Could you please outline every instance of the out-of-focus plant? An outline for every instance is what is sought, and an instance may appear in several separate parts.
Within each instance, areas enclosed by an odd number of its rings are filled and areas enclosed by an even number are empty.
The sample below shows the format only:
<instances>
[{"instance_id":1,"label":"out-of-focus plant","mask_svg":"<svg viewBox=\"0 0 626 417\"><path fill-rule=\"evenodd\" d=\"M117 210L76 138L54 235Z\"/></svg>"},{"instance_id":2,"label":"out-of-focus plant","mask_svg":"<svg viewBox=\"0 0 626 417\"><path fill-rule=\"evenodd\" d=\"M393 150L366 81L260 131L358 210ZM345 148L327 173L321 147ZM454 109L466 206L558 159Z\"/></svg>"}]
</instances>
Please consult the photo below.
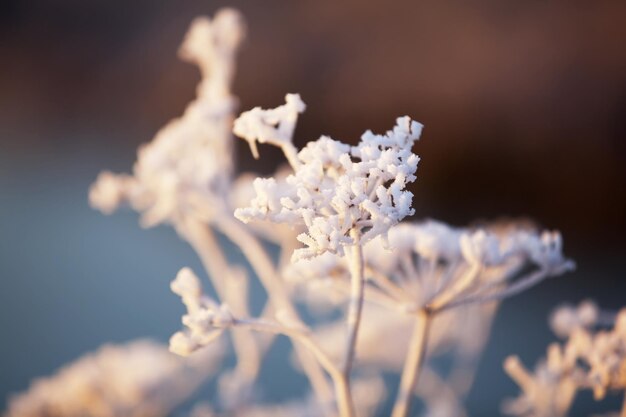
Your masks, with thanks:
<instances>
[{"instance_id":1,"label":"out-of-focus plant","mask_svg":"<svg viewBox=\"0 0 626 417\"><path fill-rule=\"evenodd\" d=\"M591 390L596 401L602 400L608 392L624 393L626 389L626 308L616 312L601 311L592 301L584 301L576 308L568 305L561 307L554 312L551 318L551 326L556 335L566 340L563 344L553 343L548 348L546 358L539 362L532 373L525 368L517 356L509 356L504 363L505 370L519 386L522 392L518 398L506 401L503 405L503 411L509 415L540 417L559 417L567 415L578 392L584 390ZM626 397L619 417L626 417Z\"/></svg>"},{"instance_id":2,"label":"out-of-focus plant","mask_svg":"<svg viewBox=\"0 0 626 417\"><path fill-rule=\"evenodd\" d=\"M86 355L59 370L53 377L35 379L27 392L10 398L7 417L120 417L166 417L182 401L189 397L203 381L218 369L224 353L224 344L216 343L195 357L184 360L171 355L166 346L147 340L138 340L122 345L105 345L96 352Z\"/></svg>"},{"instance_id":3,"label":"out-of-focus plant","mask_svg":"<svg viewBox=\"0 0 626 417\"><path fill-rule=\"evenodd\" d=\"M202 77L196 97L181 116L160 130L152 142L141 147L131 176L102 172L90 191L90 203L108 215L125 203L140 213L143 227L167 223L197 252L210 278L215 297L206 292L194 272L183 267L170 287L180 297L187 311L182 320L184 328L170 338L170 351L193 359L220 343L224 334L229 334L237 360L234 370L217 372L220 387L218 400L195 407L192 416L373 416L384 400L387 391L381 375L388 370L401 376L392 417L408 416L414 395L422 398L428 416L464 416L463 400L472 383L476 363L488 337L490 325L499 302L551 277L573 269L574 263L563 256L560 233L540 231L524 222L495 223L459 229L436 221L402 222L414 213L412 193L405 188L415 180L419 159L412 149L422 132L422 125L406 116L397 119L393 128L382 135L366 131L355 146L323 136L299 149L292 142L297 120L306 107L298 94L287 94L283 105L269 110L254 108L235 118L237 102L231 91L237 50L246 32L239 12L225 8L212 19L200 18L194 21L180 49L180 57L199 66ZM312 395L276 407L257 403L254 387L266 353L275 335L287 336L293 343L296 367L308 377ZM267 179L248 173L236 174L232 132L247 141L255 158L259 158L259 143L281 148L289 165ZM243 265L232 264L220 244L222 235L239 248L267 293L266 305L259 317L251 314L248 290L249 278ZM446 355L453 359L452 371L442 376L431 359ZM279 246L280 256L276 262L268 243ZM305 307L316 320L303 320ZM614 387L613 378L603 386Z\"/></svg>"}]
</instances>

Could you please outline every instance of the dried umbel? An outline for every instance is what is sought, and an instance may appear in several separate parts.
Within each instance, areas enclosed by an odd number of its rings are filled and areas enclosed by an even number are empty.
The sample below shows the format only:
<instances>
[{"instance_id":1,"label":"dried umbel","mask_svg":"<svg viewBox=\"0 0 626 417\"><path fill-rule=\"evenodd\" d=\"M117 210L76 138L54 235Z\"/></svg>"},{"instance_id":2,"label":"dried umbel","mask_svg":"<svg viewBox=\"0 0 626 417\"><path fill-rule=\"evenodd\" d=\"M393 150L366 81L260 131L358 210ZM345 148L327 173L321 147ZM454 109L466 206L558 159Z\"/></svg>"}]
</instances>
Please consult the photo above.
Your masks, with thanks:
<instances>
[{"instance_id":1,"label":"dried umbel","mask_svg":"<svg viewBox=\"0 0 626 417\"><path fill-rule=\"evenodd\" d=\"M142 214L142 224L148 228L165 221L179 223L189 216L205 219L221 208L220 202L224 200L233 174L232 136L231 132L236 100L230 91L234 73L236 53L244 34L243 21L239 13L231 9L223 9L211 20L207 18L199 18L194 21L179 51L180 58L199 66L203 78L197 89L197 98L190 103L182 116L170 122L158 132L153 141L140 147L132 175L116 175L104 171L90 190L90 203L106 214L112 213L122 203L127 203Z\"/></svg>"},{"instance_id":2,"label":"dried umbel","mask_svg":"<svg viewBox=\"0 0 626 417\"><path fill-rule=\"evenodd\" d=\"M419 157L411 151L414 142L419 139L423 126L407 117L398 118L395 127L384 135L376 135L369 131L364 133L356 147L323 136L309 143L295 155L291 137L297 116L305 107L298 95L287 94L285 105L271 110L254 109L241 115L235 122L235 132L248 141L256 154L256 141L273 144L283 149L288 160L294 171L281 186L272 178L267 179L259 178L254 181L256 195L249 208L236 209L235 216L246 223L254 219L284 223L304 225L307 231L296 238L307 247L294 251L294 260L311 258L327 252L343 254L346 246L363 244L379 235L384 235L390 227L415 212L411 207L413 194L405 189L407 184L414 181Z\"/></svg>"},{"instance_id":3,"label":"dried umbel","mask_svg":"<svg viewBox=\"0 0 626 417\"><path fill-rule=\"evenodd\" d=\"M533 374L526 370L516 356L510 356L505 363L505 369L520 387L523 392L519 398L507 401L504 405L504 411L509 414L538 417L565 416L570 409L577 392L581 390L592 390L596 400L602 400L608 391L626 392L626 308L617 313L600 311L596 305L589 301L585 301L576 308L569 306L560 307L552 316L551 323L556 334L567 339L563 345L556 343L549 345L547 357L539 363ZM626 400L621 415L626 415Z\"/></svg>"},{"instance_id":4,"label":"dried umbel","mask_svg":"<svg viewBox=\"0 0 626 417\"><path fill-rule=\"evenodd\" d=\"M422 396L429 416L464 415L462 402L470 387L478 358L485 344L498 302L546 279L573 269L574 263L563 256L559 232L540 232L516 223L457 229L436 221L401 222L415 213L408 185L415 181L419 158L412 149L422 133L422 125L406 116L398 118L391 130L379 135L367 130L354 146L323 135L298 150L292 141L298 118L307 108L298 94L287 94L284 104L272 109L253 108L235 119L235 98L231 92L236 52L245 32L240 14L229 9L218 12L214 18L195 20L179 52L182 58L199 66L202 77L196 97L182 116L166 125L151 142L140 149L132 176L102 173L90 191L91 204L108 214L125 202L141 213L144 227L167 222L197 251L216 295L209 295L191 269L183 268L171 284L172 291L180 297L187 311L182 318L183 328L170 338L170 351L193 359L215 344L230 338L236 356L236 367L218 374L219 395L210 408L198 408L194 415L282 415L355 417L370 415L386 396L380 378L384 370L402 374L392 416L408 416L413 396ZM275 335L289 338L294 348L296 369L304 373L311 385L312 394L276 407L252 401L261 394L254 391L255 381ZM289 165L267 179L248 173L235 175L231 130L247 142L255 158L259 157L258 144L268 144L281 148ZM261 314L251 314L247 268L230 261L217 237L218 233L235 244L267 295ZM302 319L299 303L303 302L335 317L311 324ZM450 355L454 369L445 377L436 372L426 356L427 347L430 356ZM265 240L279 246L280 258L276 261ZM393 346L378 341L394 338ZM301 298L305 286L307 299Z\"/></svg>"},{"instance_id":5,"label":"dried umbel","mask_svg":"<svg viewBox=\"0 0 626 417\"><path fill-rule=\"evenodd\" d=\"M547 232L538 233L534 229L511 224L505 229L488 226L481 228L453 228L437 221L429 220L424 222L412 223L405 222L389 229L387 243L381 239L375 239L364 245L365 271L367 285L366 298L377 304L409 314L420 309L427 309L432 313L449 309L462 305L503 299L535 284L548 277L558 275L574 268L573 262L562 255L561 240L559 233ZM325 289L345 290L349 275L347 260L339 256L328 254L314 259L299 261L286 268L285 275L292 280L308 286L319 286L320 281L326 282Z\"/></svg>"},{"instance_id":6,"label":"dried umbel","mask_svg":"<svg viewBox=\"0 0 626 417\"><path fill-rule=\"evenodd\" d=\"M468 359L474 362L485 342L496 302L522 291L548 277L558 275L574 267L573 263L562 255L559 234L549 232L540 233L522 223L497 224L476 228L453 228L442 223L429 220L421 223L402 223L389 229L387 243L378 238L364 244L365 300L373 306L366 305L366 309L372 310L374 305L392 312L387 314L377 311L361 325L365 347L359 348L362 360L371 361L388 366L387 351L375 340L400 335L397 339L415 347L412 352L397 346L398 352L389 356L397 359L407 354L414 360L412 364L395 364L395 370L409 372L405 376L405 396L396 410L398 416L407 412L409 393L415 390L424 348L428 344L429 356L436 356L438 351L454 347L459 355L463 352L471 352ZM350 297L350 273L348 259L328 253L310 260L302 260L286 268L285 275L299 288L305 287L308 301L328 307L333 302L340 304ZM469 387L462 383L456 393L462 397ZM414 321L414 341L410 343L406 335L410 333ZM468 313L478 321L474 327L467 317ZM489 303L484 307L471 305Z\"/></svg>"}]
</instances>

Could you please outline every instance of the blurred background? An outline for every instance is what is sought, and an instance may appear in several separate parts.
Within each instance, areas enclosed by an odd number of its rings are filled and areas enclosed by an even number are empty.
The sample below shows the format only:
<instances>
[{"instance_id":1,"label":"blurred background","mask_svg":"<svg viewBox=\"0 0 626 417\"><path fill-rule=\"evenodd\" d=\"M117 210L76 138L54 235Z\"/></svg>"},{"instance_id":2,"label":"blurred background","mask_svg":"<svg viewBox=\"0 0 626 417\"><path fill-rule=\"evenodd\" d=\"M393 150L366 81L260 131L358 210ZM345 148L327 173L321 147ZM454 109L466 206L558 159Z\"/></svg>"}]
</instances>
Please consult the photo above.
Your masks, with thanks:
<instances>
[{"instance_id":1,"label":"blurred background","mask_svg":"<svg viewBox=\"0 0 626 417\"><path fill-rule=\"evenodd\" d=\"M295 133L299 146L323 134L355 144L364 129L382 132L393 126L395 117L406 114L425 124L424 134L414 150L422 157L414 186L416 218L433 217L459 226L481 219L524 216L563 233L566 254L578 262L577 272L547 282L507 302L501 308L469 402L471 415L497 415L501 400L518 391L501 369L503 357L515 352L530 367L553 339L545 319L557 303L592 298L608 309L626 305L626 243L626 1L565 2L525 1L316 1L284 2L202 1L4 0L0 7L0 410L5 408L8 393L25 390L33 377L52 373L56 368L105 342L150 337L165 341L179 326L180 300L169 292L168 283L182 265L202 271L193 253L168 227L142 231L133 212L105 217L87 207L87 188L101 169L130 172L137 146L147 141L170 119L179 115L193 96L199 76L196 68L177 60L176 51L192 18L228 5L239 8L248 19L249 36L241 52L235 88L243 109L278 106L287 92L299 92L308 106ZM303 387L280 374L282 358L274 354L275 365L263 376L266 398L279 401L302 393ZM270 173L281 158L272 148L261 147L262 160L253 161L244 142L237 143L240 169ZM586 415L591 408L587 397L581 399L574 415Z\"/></svg>"}]
</instances>

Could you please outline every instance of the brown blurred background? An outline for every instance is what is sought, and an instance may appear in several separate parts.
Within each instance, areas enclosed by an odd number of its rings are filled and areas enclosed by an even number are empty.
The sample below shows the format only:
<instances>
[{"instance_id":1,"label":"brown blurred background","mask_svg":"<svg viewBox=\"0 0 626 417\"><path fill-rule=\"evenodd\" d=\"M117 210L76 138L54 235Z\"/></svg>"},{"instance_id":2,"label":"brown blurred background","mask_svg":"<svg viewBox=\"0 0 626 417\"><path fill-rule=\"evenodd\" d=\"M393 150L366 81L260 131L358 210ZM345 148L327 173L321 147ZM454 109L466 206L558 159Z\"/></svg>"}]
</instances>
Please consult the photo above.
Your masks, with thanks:
<instances>
[{"instance_id":1,"label":"brown blurred background","mask_svg":"<svg viewBox=\"0 0 626 417\"><path fill-rule=\"evenodd\" d=\"M485 1L473 2L358 1L250 2L195 1L169 2L148 0L128 2L64 0L2 2L0 99L3 152L56 149L88 144L97 133L106 136L107 146L122 153L149 139L165 121L178 115L193 95L198 76L195 68L176 60L176 49L191 19L198 14L209 14L224 3L240 8L249 20L249 37L242 51L236 87L243 108L279 105L285 92L300 92L309 106L296 134L301 144L322 134L354 142L366 127L379 132L391 127L396 116L407 114L426 124L425 135L416 150L422 157L419 180L415 187L418 216L434 216L461 224L481 216L528 215L543 223L565 231L566 237L592 249L620 243L625 229L626 35L626 2ZM240 145L241 167L269 171L268 155L277 156L269 149L262 149L265 159L253 164L246 148ZM51 131L83 134L50 135Z\"/></svg>"},{"instance_id":2,"label":"brown blurred background","mask_svg":"<svg viewBox=\"0 0 626 417\"><path fill-rule=\"evenodd\" d=\"M272 107L281 103L286 92L299 92L309 107L298 123L297 140L300 145L323 134L354 143L366 128L381 132L393 126L395 117L406 114L425 124L423 137L414 150L422 157L414 190L417 218L432 217L458 225L499 216L528 216L543 225L563 231L566 252L580 263L578 272L511 302L511 309L536 310L536 296L547 306L537 311L532 323L543 323L548 307L565 298L576 301L585 296L595 297L609 307L624 305L626 201L626 2L622 1L381 1L131 1L76 0L24 1L4 0L0 6L0 207L4 258L1 279L5 281L19 270L16 259L30 259L24 252L33 249L29 239L20 244L24 231L53 245L59 236L45 234L45 226L58 221L54 214L65 210L67 204L55 205L55 198L80 203L80 215L87 216L76 233L87 237L98 217L85 206L86 187L102 168L129 171L138 145L151 139L160 126L180 113L193 96L198 76L197 69L176 59L176 50L192 18L226 5L237 7L247 16L250 34L241 52L235 88L244 110L257 105ZM280 158L272 148L261 147L262 160L254 162L243 142L238 147L240 168L270 173ZM530 350L526 361L532 364L545 347L546 339ZM494 338L516 336L504 324ZM39 224L24 217L34 207ZM54 368L52 359L32 373ZM8 388L23 388L26 375ZM75 262L74 252L68 250L66 263ZM8 318L0 323L5 331L11 327ZM488 369L497 373L499 358ZM37 200L41 192L54 197Z\"/></svg>"}]
</instances>

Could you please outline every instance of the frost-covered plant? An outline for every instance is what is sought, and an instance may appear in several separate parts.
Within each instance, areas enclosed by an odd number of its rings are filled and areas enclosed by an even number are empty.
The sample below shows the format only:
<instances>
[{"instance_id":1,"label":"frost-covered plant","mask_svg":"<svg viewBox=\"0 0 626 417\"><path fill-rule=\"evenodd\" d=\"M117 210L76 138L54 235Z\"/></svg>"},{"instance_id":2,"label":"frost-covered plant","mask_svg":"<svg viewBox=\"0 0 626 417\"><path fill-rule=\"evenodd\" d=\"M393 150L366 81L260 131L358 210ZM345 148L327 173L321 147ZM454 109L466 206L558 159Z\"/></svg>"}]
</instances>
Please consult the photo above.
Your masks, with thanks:
<instances>
[{"instance_id":1,"label":"frost-covered plant","mask_svg":"<svg viewBox=\"0 0 626 417\"><path fill-rule=\"evenodd\" d=\"M202 78L197 90L197 97L187 108L181 117L170 122L158 132L153 141L140 147L132 175L116 175L109 172L102 172L89 192L90 204L108 215L125 202L141 214L141 223L146 228L165 222L171 224L177 231L198 253L219 296L240 314L247 314L247 277L243 269L230 265L217 240L214 225L225 217L232 217L228 197L234 174L233 141L231 132L237 101L230 91L234 74L236 53L245 33L245 26L240 13L232 9L222 9L211 19L204 17L195 19L179 51L180 58L199 66ZM233 340L238 360L234 378L244 391L253 383L260 366L260 354L257 341L245 332L233 332Z\"/></svg>"},{"instance_id":2,"label":"frost-covered plant","mask_svg":"<svg viewBox=\"0 0 626 417\"><path fill-rule=\"evenodd\" d=\"M121 417L165 417L176 406L185 399L209 376L216 370L223 354L223 345L216 343L201 355L185 361L170 354L166 346L147 340L138 340L122 345L105 345L95 352L84 356L61 369L52 377L36 379L27 392L10 398L6 417Z\"/></svg>"},{"instance_id":3,"label":"frost-covered plant","mask_svg":"<svg viewBox=\"0 0 626 417\"><path fill-rule=\"evenodd\" d=\"M567 415L578 391L591 389L596 400L602 400L609 391L626 393L626 308L616 313L602 311L592 302L584 301L577 308L567 305L556 310L551 317L551 325L554 332L560 337L566 339L563 344L554 343L549 346L546 358L539 362L533 373L524 368L517 356L511 356L506 359L504 366L506 371L520 387L522 392L518 398L504 402L503 409L507 414L540 417L557 417ZM626 416L626 399L620 415Z\"/></svg>"},{"instance_id":4,"label":"frost-covered plant","mask_svg":"<svg viewBox=\"0 0 626 417\"><path fill-rule=\"evenodd\" d=\"M233 371L218 372L219 400L195 409L192 416L334 416L349 417L373 415L386 397L382 371L392 371L401 375L392 417L408 416L414 395L422 397L428 416L464 416L463 400L470 387L477 360L485 344L498 303L546 279L572 269L574 263L564 257L559 232L540 232L522 223L497 223L459 229L436 221L402 222L415 213L412 194L406 187L415 180L419 159L412 149L422 132L422 125L407 116L397 118L392 129L380 135L367 130L355 145L323 136L298 149L293 140L298 117L307 108L298 94L286 94L285 103L273 109L254 108L234 118L237 102L231 91L236 53L245 33L242 17L234 10L224 9L213 18L195 19L180 49L181 58L199 66L202 78L195 98L182 115L162 128L151 142L141 147L131 176L102 172L90 191L90 203L108 215L125 203L140 213L143 227L169 223L194 249L204 265L215 294L204 290L200 280L189 268L182 268L170 286L187 310L182 319L183 329L171 336L169 350L179 355L197 358L229 334L238 361ZM312 394L277 406L252 402L262 394L253 390L265 354L276 335L288 336L294 347L296 368L307 376ZM235 171L232 131L247 142L255 158L259 158L258 144L269 144L281 148L289 165L268 179ZM261 315L252 315L248 295L249 278L244 265L233 264L219 243L220 233L239 248L268 296ZM453 370L444 378L427 359L446 354L453 358ZM317 322L305 322L301 310L306 306L316 313ZM280 258L276 262L266 240L279 246ZM607 387L615 387L612 372Z\"/></svg>"},{"instance_id":5,"label":"frost-covered plant","mask_svg":"<svg viewBox=\"0 0 626 417\"><path fill-rule=\"evenodd\" d=\"M415 316L412 343L405 364L399 370L404 372L397 404L394 413L398 416L407 414L409 399L415 389L428 338L431 333L430 322L444 312L471 304L498 301L522 291L547 277L559 274L573 267L573 263L562 256L560 235L548 232L538 233L531 228L510 224L465 229L453 228L439 222L430 220L420 223L404 223L390 229L388 242L376 239L364 245L366 287L363 297L372 303L395 311L399 314ZM348 293L349 267L343 258L329 253L308 261L301 261L288 268L287 275L306 284L326 281L323 291L333 288L337 292ZM390 319L380 326L396 330L398 334L407 334L411 328L395 328L389 325ZM452 322L463 323L462 317L456 317ZM461 311L459 316L467 315L467 311ZM486 316L482 322L490 323ZM477 343L481 339L474 333ZM471 314L480 314L477 309ZM391 251L385 249L387 244Z\"/></svg>"},{"instance_id":6,"label":"frost-covered plant","mask_svg":"<svg viewBox=\"0 0 626 417\"><path fill-rule=\"evenodd\" d=\"M407 183L414 181L419 157L412 153L412 145L421 135L422 125L405 116L397 119L395 127L383 135L376 135L369 131L365 132L356 147L323 136L307 145L296 154L292 136L298 113L303 112L306 107L298 95L287 94L285 105L267 111L257 108L242 114L235 122L234 131L251 144L252 151L257 157L256 141L281 147L293 171L280 188L274 178L253 180L256 193L250 207L236 210L235 216L246 223L252 220L268 220L273 222L303 225L307 230L296 237L307 247L295 250L293 260L308 259L328 253L344 256L346 247L350 249L351 296L347 318L347 335L341 375L334 378L341 415L354 415L354 405L350 395L349 382L363 306L363 245L377 236L385 237L389 228L414 212L411 206L413 195L406 188Z\"/></svg>"},{"instance_id":7,"label":"frost-covered plant","mask_svg":"<svg viewBox=\"0 0 626 417\"><path fill-rule=\"evenodd\" d=\"M235 132L252 144L257 142L274 144L282 148L294 172L280 187L273 178L265 179L259 178L254 181L256 196L251 202L251 207L236 209L235 216L246 223L254 219L267 220L278 223L303 224L307 231L296 238L307 247L294 251L294 260L311 258L327 252L343 255L344 248L361 245L379 235L385 235L389 228L414 212L411 206L413 194L406 190L407 183L414 181L419 157L410 151L414 142L419 139L423 126L407 117L398 118L395 127L384 135L376 135L369 131L364 134L356 147L323 136L309 143L294 156L291 137L280 128L286 123L293 125L298 112L303 111L305 107L298 95L287 94L285 106L270 110L254 109L244 113L235 122ZM278 123L278 129L271 128ZM287 132L294 132L292 127Z\"/></svg>"}]
</instances>

